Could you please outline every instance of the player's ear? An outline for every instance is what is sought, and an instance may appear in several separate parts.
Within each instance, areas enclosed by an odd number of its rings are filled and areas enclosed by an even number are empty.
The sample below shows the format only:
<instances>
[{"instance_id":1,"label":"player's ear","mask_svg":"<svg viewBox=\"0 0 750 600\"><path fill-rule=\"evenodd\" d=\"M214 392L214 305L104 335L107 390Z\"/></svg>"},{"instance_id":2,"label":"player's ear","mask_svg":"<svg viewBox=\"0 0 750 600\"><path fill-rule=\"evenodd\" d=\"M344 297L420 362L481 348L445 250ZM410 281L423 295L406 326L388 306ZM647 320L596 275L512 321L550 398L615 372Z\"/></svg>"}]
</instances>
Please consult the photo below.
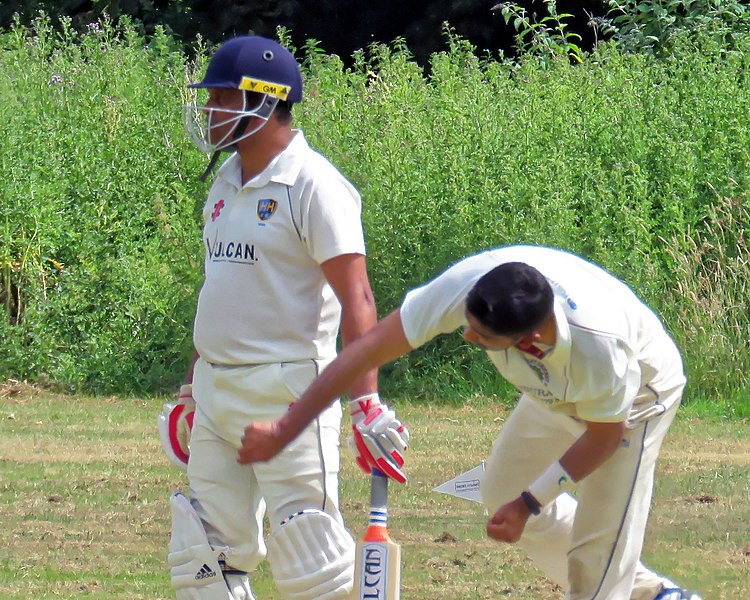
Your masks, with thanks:
<instances>
[{"instance_id":1,"label":"player's ear","mask_svg":"<svg viewBox=\"0 0 750 600\"><path fill-rule=\"evenodd\" d=\"M535 330L522 336L516 341L515 345L522 348L527 347L533 344L541 339L541 333L537 330Z\"/></svg>"}]
</instances>

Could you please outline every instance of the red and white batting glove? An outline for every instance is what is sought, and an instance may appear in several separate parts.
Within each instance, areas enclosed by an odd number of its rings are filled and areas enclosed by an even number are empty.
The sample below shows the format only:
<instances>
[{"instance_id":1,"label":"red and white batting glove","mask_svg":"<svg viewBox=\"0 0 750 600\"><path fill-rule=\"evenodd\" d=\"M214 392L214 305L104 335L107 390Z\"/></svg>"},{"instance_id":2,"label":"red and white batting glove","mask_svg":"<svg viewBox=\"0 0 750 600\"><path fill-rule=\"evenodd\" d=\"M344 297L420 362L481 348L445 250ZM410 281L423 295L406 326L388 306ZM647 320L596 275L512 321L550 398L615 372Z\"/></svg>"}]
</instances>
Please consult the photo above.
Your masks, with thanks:
<instances>
[{"instance_id":1,"label":"red and white batting glove","mask_svg":"<svg viewBox=\"0 0 750 600\"><path fill-rule=\"evenodd\" d=\"M374 467L390 478L405 484L406 476L402 468L404 464L404 453L407 448L409 433L405 426L396 418L395 412L380 402L378 394L374 393L354 399L349 404L352 423L353 434L349 439L349 445L355 454L357 463L363 471L369 474Z\"/></svg>"},{"instance_id":2,"label":"red and white batting glove","mask_svg":"<svg viewBox=\"0 0 750 600\"><path fill-rule=\"evenodd\" d=\"M157 424L165 453L171 462L186 471L190 452L189 445L196 405L192 395L192 385L185 384L180 387L176 403L164 403L163 411L157 417Z\"/></svg>"},{"instance_id":3,"label":"red and white batting glove","mask_svg":"<svg viewBox=\"0 0 750 600\"><path fill-rule=\"evenodd\" d=\"M349 411L351 419L352 430L356 432L356 426L360 423L372 412L377 409L382 407L379 397L379 393L373 393L361 396L349 401ZM356 444L354 434L348 438L348 445L350 450L355 457L357 464L364 473L370 474L372 469L365 458L360 453Z\"/></svg>"}]
</instances>

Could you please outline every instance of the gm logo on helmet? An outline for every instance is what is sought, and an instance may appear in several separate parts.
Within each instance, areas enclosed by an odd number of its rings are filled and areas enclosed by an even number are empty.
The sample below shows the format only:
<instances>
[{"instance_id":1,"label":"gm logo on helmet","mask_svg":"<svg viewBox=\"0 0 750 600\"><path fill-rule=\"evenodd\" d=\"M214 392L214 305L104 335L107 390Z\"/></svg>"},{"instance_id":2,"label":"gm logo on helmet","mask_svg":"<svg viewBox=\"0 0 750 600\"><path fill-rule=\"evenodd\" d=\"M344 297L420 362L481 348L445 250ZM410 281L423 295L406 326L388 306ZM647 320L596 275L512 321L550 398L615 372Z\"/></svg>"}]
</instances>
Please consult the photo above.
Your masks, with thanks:
<instances>
[{"instance_id":1,"label":"gm logo on helmet","mask_svg":"<svg viewBox=\"0 0 750 600\"><path fill-rule=\"evenodd\" d=\"M281 100L286 100L291 89L290 86L284 85L244 76L240 82L239 89L266 94L280 99Z\"/></svg>"}]
</instances>

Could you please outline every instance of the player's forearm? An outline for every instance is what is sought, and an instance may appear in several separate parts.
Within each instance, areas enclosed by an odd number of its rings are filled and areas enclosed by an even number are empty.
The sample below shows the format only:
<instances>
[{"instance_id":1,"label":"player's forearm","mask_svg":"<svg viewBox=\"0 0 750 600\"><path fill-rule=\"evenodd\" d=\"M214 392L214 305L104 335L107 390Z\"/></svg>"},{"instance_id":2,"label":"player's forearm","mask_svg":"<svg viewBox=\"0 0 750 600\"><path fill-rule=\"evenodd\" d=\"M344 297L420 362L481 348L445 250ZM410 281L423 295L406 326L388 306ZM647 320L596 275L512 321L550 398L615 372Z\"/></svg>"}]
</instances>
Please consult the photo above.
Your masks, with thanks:
<instances>
[{"instance_id":1,"label":"player's forearm","mask_svg":"<svg viewBox=\"0 0 750 600\"><path fill-rule=\"evenodd\" d=\"M335 361L324 370L312 383L303 394L277 422L279 430L284 432L284 442L290 441L302 432L308 424L314 420L334 399L340 397L347 391L353 389L353 381L364 382L368 373L376 372L378 365L366 360L361 350L358 351L359 344L363 344L363 337L359 340L344 348ZM370 391L377 389L375 385Z\"/></svg>"},{"instance_id":2,"label":"player's forearm","mask_svg":"<svg viewBox=\"0 0 750 600\"><path fill-rule=\"evenodd\" d=\"M375 303L367 275L365 256L358 254L345 254L330 259L321 265L324 275L334 291L342 309L340 330L344 348L359 339L377 324L377 315ZM366 371L350 382L347 392L353 397L377 391L377 371L373 369Z\"/></svg>"},{"instance_id":3,"label":"player's forearm","mask_svg":"<svg viewBox=\"0 0 750 600\"><path fill-rule=\"evenodd\" d=\"M345 348L364 335L377 324L377 314L373 297L369 289L358 300L342 308L341 335L344 348ZM355 379L345 391L352 399L378 390L378 371L376 366Z\"/></svg>"},{"instance_id":4,"label":"player's forearm","mask_svg":"<svg viewBox=\"0 0 750 600\"><path fill-rule=\"evenodd\" d=\"M397 309L364 335L342 350L337 359L316 378L301 397L277 423L279 431L283 431L285 443L295 438L311 421L335 399L351 388L353 382L363 377L368 373L410 351L411 348L404 334L400 318L400 313Z\"/></svg>"},{"instance_id":5,"label":"player's forearm","mask_svg":"<svg viewBox=\"0 0 750 600\"><path fill-rule=\"evenodd\" d=\"M583 435L567 450L560 460L552 463L519 497L533 514L539 514L539 511L561 493L573 491L576 483L585 478L611 457L620 445L625 428L625 423L600 423L586 422L587 428Z\"/></svg>"}]
</instances>

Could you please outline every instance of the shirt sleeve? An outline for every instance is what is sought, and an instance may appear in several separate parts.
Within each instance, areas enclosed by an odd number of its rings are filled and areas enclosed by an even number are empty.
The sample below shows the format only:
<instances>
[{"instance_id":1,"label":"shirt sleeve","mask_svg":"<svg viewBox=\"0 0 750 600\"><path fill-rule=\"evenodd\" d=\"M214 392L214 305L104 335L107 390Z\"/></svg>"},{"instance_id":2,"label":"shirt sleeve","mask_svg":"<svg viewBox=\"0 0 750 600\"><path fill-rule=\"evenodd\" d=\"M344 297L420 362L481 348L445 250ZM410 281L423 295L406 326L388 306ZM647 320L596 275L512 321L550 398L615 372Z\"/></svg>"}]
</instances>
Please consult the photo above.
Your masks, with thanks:
<instances>
[{"instance_id":1,"label":"shirt sleeve","mask_svg":"<svg viewBox=\"0 0 750 600\"><path fill-rule=\"evenodd\" d=\"M308 216L305 234L310 253L313 259L320 264L332 258L345 254L358 254L365 255L365 244L361 216L361 198L355 188L340 176L322 181L317 181L310 191Z\"/></svg>"},{"instance_id":2,"label":"shirt sleeve","mask_svg":"<svg viewBox=\"0 0 750 600\"><path fill-rule=\"evenodd\" d=\"M403 329L407 339L412 348L417 348L438 335L451 332L466 324L465 311L465 300L468 293L479 278L498 263L483 254L461 261L430 282L409 292L406 296L400 310Z\"/></svg>"},{"instance_id":3,"label":"shirt sleeve","mask_svg":"<svg viewBox=\"0 0 750 600\"><path fill-rule=\"evenodd\" d=\"M569 399L575 403L577 416L583 420L595 422L619 422L627 419L640 387L641 373L639 364L635 355L622 339L611 336L596 336L583 348L575 363L571 363L572 378L578 382L574 397Z\"/></svg>"}]
</instances>

